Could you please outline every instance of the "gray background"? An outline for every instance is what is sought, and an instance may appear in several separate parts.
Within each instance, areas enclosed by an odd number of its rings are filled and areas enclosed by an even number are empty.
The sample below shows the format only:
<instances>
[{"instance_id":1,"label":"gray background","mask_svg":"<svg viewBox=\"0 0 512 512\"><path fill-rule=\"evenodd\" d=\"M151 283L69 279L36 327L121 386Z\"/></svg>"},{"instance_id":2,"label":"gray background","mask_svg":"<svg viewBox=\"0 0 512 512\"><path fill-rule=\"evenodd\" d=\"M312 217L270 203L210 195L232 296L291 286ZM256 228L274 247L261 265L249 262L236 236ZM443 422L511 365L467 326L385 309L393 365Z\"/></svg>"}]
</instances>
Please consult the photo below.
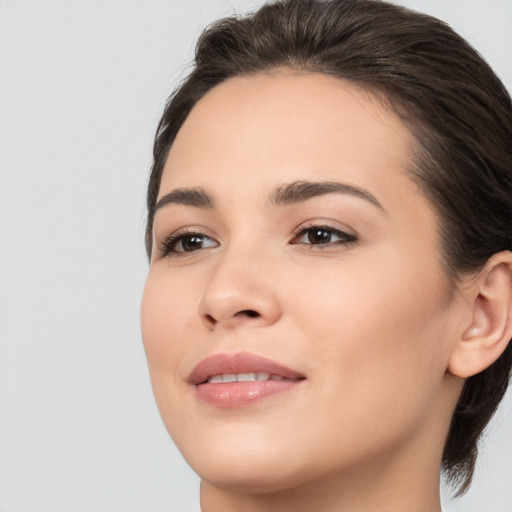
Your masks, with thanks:
<instances>
[{"instance_id":1,"label":"gray background","mask_svg":"<svg viewBox=\"0 0 512 512\"><path fill-rule=\"evenodd\" d=\"M184 72L200 29L213 18L262 3L258 1L196 0L159 1L125 0L4 0L0 2L0 510L4 512L121 512L198 511L198 482L168 438L153 402L139 331L139 303L147 265L143 249L144 197L153 133L167 95ZM448 21L479 49L512 90L512 0L402 0L403 4L435 15ZM510 392L502 410L491 426L472 491L457 503L444 498L446 512L512 512L512 401Z\"/></svg>"}]
</instances>

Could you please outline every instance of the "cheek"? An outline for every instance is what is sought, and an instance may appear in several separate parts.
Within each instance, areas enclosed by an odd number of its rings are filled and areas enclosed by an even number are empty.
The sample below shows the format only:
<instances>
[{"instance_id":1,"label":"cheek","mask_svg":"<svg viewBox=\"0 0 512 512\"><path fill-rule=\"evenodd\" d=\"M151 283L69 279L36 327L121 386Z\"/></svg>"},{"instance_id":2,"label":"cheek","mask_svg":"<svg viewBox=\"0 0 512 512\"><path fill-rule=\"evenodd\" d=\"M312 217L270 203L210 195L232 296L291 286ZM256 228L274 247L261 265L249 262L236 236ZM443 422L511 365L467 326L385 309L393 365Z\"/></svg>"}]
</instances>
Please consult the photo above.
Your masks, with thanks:
<instances>
[{"instance_id":1,"label":"cheek","mask_svg":"<svg viewBox=\"0 0 512 512\"><path fill-rule=\"evenodd\" d=\"M200 283L195 281L193 275L188 275L178 272L172 274L166 271L165 266L163 265L154 269L150 269L144 289L141 310L141 324L144 343L146 350L159 352L163 357L167 352L172 353L171 348L176 338L181 338L175 335L184 331L197 316L197 310L200 299Z\"/></svg>"},{"instance_id":2,"label":"cheek","mask_svg":"<svg viewBox=\"0 0 512 512\"><path fill-rule=\"evenodd\" d=\"M417 267L396 256L389 260L374 261L372 265L349 262L327 268L317 268L314 277L295 280L296 322L307 341L312 344L311 358L326 370L317 376L330 399L334 393L338 398L346 397L342 409L354 404L353 414L360 414L362 403L381 406L395 403L397 409L412 408L422 400L433 400L441 385L448 359L450 343L447 300L443 298L446 293L446 279L433 264L428 279L418 273Z\"/></svg>"},{"instance_id":3,"label":"cheek","mask_svg":"<svg viewBox=\"0 0 512 512\"><path fill-rule=\"evenodd\" d=\"M155 397L159 406L163 401L163 395L176 389L176 384L180 382L181 366L193 343L192 337L194 332L190 330L190 323L193 317L198 315L194 306L197 300L194 296L194 287L181 282L178 278L171 279L166 273L151 269L146 282L143 295L141 309L141 324L142 336ZM182 333L189 333L185 337Z\"/></svg>"},{"instance_id":4,"label":"cheek","mask_svg":"<svg viewBox=\"0 0 512 512\"><path fill-rule=\"evenodd\" d=\"M172 438L182 438L190 428L188 416L181 409L183 405L183 396L187 394L187 386L184 380L185 367L190 358L194 358L194 351L197 344L193 336L197 333L197 323L194 328L191 323L197 320L197 286L193 285L181 274L171 277L162 264L162 268L151 268L144 289L141 308L141 327L143 340L154 397L164 424Z\"/></svg>"},{"instance_id":5,"label":"cheek","mask_svg":"<svg viewBox=\"0 0 512 512\"><path fill-rule=\"evenodd\" d=\"M295 302L294 315L289 332L298 331L308 349L306 360L310 362L310 385L315 397L300 417L302 444L314 443L320 453L334 465L340 460L356 460L364 454L369 455L409 438L415 432L422 430L436 410L448 358L449 339L444 332L446 325L446 307L441 305L443 281L430 276L430 280L416 279L414 269L406 269L384 272L383 267L371 269L347 264L317 272L311 277L283 284L294 291L289 300ZM327 423L318 418L329 418Z\"/></svg>"}]
</instances>

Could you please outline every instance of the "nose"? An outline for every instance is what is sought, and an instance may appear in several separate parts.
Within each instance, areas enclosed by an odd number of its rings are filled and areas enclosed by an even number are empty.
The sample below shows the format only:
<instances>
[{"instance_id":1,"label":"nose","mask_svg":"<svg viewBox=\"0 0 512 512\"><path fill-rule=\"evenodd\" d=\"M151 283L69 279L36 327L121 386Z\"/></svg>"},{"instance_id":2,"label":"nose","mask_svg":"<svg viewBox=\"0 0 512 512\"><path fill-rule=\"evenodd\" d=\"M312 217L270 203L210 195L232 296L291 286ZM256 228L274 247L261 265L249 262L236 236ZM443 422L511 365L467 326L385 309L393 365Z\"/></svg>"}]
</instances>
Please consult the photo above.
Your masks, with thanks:
<instances>
[{"instance_id":1,"label":"nose","mask_svg":"<svg viewBox=\"0 0 512 512\"><path fill-rule=\"evenodd\" d=\"M280 303L276 294L275 281L271 276L269 261L261 255L251 258L244 252L227 250L220 258L212 270L200 301L198 312L204 325L210 330L227 329L233 329L243 325L256 327L271 325L279 320L282 314Z\"/></svg>"}]
</instances>

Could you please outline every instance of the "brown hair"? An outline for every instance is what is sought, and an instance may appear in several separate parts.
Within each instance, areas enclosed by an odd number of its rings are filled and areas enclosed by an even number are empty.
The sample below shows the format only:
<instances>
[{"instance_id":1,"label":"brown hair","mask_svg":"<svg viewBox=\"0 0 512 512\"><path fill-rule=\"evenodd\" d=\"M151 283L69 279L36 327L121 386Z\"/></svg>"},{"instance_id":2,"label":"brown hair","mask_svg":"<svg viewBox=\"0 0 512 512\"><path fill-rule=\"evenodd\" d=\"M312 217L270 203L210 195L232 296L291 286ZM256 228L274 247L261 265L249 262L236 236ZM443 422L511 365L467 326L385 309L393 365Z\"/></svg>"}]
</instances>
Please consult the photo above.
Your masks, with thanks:
<instances>
[{"instance_id":1,"label":"brown hair","mask_svg":"<svg viewBox=\"0 0 512 512\"><path fill-rule=\"evenodd\" d=\"M209 90L230 77L271 71L283 67L323 73L354 82L386 99L414 135L418 146L411 174L434 206L440 218L443 258L448 274L453 278L478 269L496 252L512 249L512 106L506 89L487 64L472 47L446 24L434 18L378 0L283 0L265 5L254 13L243 17L235 16L217 21L201 35L196 48L195 65L191 73L169 98L157 130L154 146L154 161L148 186L146 246L149 256L152 248L152 222L163 169L170 148L180 128L194 105ZM507 389L512 363L512 343L494 364L479 374L467 379L454 414L444 450L442 464L448 480L458 486L458 494L464 493L470 485L474 470L480 437Z\"/></svg>"}]
</instances>

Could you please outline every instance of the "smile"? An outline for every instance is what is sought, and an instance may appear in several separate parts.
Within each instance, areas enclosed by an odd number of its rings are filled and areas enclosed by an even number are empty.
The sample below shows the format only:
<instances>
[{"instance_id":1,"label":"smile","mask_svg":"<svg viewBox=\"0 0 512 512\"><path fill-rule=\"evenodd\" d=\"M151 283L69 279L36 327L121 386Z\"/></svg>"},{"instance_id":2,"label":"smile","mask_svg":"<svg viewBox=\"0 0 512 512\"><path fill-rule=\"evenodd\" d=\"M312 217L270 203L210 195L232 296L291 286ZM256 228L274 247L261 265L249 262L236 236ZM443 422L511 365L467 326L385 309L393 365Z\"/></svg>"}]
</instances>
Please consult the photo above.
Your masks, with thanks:
<instances>
[{"instance_id":1,"label":"smile","mask_svg":"<svg viewBox=\"0 0 512 512\"><path fill-rule=\"evenodd\" d=\"M246 352L231 354L220 353L211 355L200 362L189 375L188 381L194 388L195 394L199 401L205 404L219 408L236 408L245 407L263 399L271 397L294 389L305 379L305 375L289 368L275 361Z\"/></svg>"},{"instance_id":2,"label":"smile","mask_svg":"<svg viewBox=\"0 0 512 512\"><path fill-rule=\"evenodd\" d=\"M208 383L244 382L259 381L269 381L267 380L279 381L290 380L278 375L272 375L268 373L264 372L248 372L250 373L228 374L223 374L211 376L207 380Z\"/></svg>"}]
</instances>

